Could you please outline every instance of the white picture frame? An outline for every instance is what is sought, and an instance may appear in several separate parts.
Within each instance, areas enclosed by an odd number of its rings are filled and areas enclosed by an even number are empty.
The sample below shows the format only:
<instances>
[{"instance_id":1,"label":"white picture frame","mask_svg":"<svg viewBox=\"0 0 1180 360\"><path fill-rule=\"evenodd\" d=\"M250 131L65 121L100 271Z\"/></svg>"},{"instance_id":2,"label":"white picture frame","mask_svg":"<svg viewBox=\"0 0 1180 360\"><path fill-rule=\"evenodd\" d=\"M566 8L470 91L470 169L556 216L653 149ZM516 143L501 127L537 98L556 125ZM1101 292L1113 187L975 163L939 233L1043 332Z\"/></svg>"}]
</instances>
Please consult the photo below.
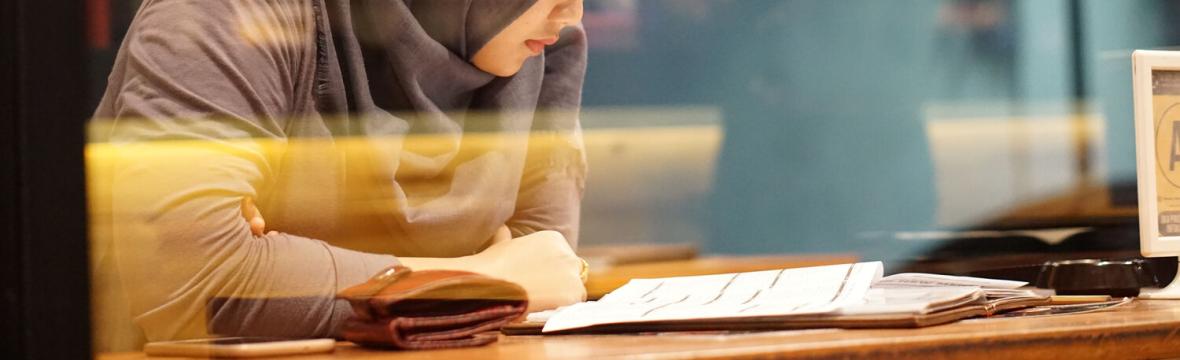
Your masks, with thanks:
<instances>
[{"instance_id":1,"label":"white picture frame","mask_svg":"<svg viewBox=\"0 0 1180 360\"><path fill-rule=\"evenodd\" d=\"M1146 257L1180 256L1180 214L1175 210L1161 212L1160 201L1168 201L1170 207L1180 204L1179 200L1161 200L1160 195L1161 186L1172 192L1180 190L1180 169L1175 166L1180 143L1180 122L1180 51L1137 50L1132 53L1134 110L1137 168L1138 202L1141 252ZM1158 290L1144 289L1139 297L1180 299L1180 282L1175 282ZM1169 169L1165 171L1159 155L1160 135L1167 128L1172 128L1169 145ZM1156 96L1177 96L1175 114L1170 106L1157 113L1155 104ZM1166 216L1177 216L1178 223L1165 225L1177 227L1163 231L1160 219ZM1176 83L1177 89L1169 89L1167 84ZM1165 123L1165 119L1174 116L1173 123ZM1159 183L1161 173L1166 181L1165 185ZM1166 72L1177 72L1173 77ZM1177 180L1173 181L1170 176L1176 176ZM1162 93L1157 95L1157 87Z\"/></svg>"}]
</instances>

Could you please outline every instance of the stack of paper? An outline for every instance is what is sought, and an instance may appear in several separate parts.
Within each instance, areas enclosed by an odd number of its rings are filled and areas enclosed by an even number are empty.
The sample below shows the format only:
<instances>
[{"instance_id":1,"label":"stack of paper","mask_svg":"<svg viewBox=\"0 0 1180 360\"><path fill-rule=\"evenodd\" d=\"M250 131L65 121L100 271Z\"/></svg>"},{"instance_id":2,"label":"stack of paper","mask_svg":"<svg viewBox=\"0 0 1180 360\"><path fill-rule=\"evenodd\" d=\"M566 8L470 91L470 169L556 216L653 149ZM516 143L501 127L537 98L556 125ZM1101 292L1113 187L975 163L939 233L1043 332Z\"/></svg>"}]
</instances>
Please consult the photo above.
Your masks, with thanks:
<instances>
[{"instance_id":1,"label":"stack of paper","mask_svg":"<svg viewBox=\"0 0 1180 360\"><path fill-rule=\"evenodd\" d=\"M883 266L880 262L850 264L730 274L633 280L597 301L580 303L554 311L529 315L528 324L517 326L518 330L543 323L543 333L763 329L825 327L876 327L923 326L952 321L966 317L989 314L1001 308L1023 307L1044 302L1048 299L1019 288L1023 282L925 274L900 274L882 278Z\"/></svg>"}]
</instances>

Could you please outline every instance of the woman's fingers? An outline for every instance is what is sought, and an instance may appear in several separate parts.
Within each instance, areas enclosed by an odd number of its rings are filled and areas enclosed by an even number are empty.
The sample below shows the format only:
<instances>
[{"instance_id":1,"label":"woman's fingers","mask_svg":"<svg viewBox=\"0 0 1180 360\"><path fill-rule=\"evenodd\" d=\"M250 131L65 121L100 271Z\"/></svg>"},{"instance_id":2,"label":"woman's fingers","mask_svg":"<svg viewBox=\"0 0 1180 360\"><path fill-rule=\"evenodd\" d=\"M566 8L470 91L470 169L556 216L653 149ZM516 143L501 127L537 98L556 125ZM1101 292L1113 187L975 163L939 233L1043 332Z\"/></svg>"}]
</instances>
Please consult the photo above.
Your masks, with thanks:
<instances>
[{"instance_id":1,"label":"woman's fingers","mask_svg":"<svg viewBox=\"0 0 1180 360\"><path fill-rule=\"evenodd\" d=\"M265 229L266 225L265 224L265 220L259 215L250 220L251 232L257 236L262 236L266 233Z\"/></svg>"},{"instance_id":2,"label":"woman's fingers","mask_svg":"<svg viewBox=\"0 0 1180 360\"><path fill-rule=\"evenodd\" d=\"M265 228L265 221L260 212L255 205L252 197L243 197L241 205L241 212L245 220L249 223L252 234L256 236L262 236L266 233Z\"/></svg>"}]
</instances>

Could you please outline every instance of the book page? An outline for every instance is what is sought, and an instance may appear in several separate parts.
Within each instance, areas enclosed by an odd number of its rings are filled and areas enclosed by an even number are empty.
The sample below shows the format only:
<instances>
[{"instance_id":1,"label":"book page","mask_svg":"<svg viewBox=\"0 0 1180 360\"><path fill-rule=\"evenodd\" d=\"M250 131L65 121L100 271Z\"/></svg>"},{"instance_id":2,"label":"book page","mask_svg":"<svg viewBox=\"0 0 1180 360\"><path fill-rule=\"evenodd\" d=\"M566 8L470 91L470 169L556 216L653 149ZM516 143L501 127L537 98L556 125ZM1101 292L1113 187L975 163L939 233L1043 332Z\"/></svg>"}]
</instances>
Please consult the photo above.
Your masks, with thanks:
<instances>
[{"instance_id":1,"label":"book page","mask_svg":"<svg viewBox=\"0 0 1180 360\"><path fill-rule=\"evenodd\" d=\"M579 303L556 311L547 320L542 332L549 332L581 328L603 324L752 317L757 316L780 316L833 313L844 306L862 303L872 283L880 279L884 269L881 262L862 263L742 273L653 279L635 279L597 301Z\"/></svg>"},{"instance_id":2,"label":"book page","mask_svg":"<svg viewBox=\"0 0 1180 360\"><path fill-rule=\"evenodd\" d=\"M873 287L866 294L864 303L845 306L839 312L844 315L873 315L896 314L925 314L985 300L985 294L979 286L940 286L938 287L916 287L912 288L892 287Z\"/></svg>"},{"instance_id":3,"label":"book page","mask_svg":"<svg viewBox=\"0 0 1180 360\"><path fill-rule=\"evenodd\" d=\"M876 288L898 288L960 286L974 286L989 289L1016 289L1021 287L1027 285L1027 282L974 277L945 275L922 273L901 273L882 278L872 285Z\"/></svg>"}]
</instances>

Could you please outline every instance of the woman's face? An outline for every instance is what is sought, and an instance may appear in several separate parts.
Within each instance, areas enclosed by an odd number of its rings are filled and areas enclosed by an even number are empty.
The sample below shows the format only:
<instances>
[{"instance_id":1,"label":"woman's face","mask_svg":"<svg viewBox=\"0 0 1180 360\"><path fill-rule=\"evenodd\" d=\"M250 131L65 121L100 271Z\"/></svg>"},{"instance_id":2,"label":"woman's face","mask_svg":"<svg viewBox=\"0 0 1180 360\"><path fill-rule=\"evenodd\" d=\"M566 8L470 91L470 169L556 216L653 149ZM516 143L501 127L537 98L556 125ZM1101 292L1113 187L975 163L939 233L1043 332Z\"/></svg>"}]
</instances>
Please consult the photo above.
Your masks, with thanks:
<instances>
[{"instance_id":1,"label":"woman's face","mask_svg":"<svg viewBox=\"0 0 1180 360\"><path fill-rule=\"evenodd\" d=\"M540 55L546 46L557 42L560 31L565 27L576 24L581 21L583 10L583 0L537 0L536 3L494 37L473 56L472 62L477 68L497 76L504 77L515 75L529 58Z\"/></svg>"}]
</instances>

